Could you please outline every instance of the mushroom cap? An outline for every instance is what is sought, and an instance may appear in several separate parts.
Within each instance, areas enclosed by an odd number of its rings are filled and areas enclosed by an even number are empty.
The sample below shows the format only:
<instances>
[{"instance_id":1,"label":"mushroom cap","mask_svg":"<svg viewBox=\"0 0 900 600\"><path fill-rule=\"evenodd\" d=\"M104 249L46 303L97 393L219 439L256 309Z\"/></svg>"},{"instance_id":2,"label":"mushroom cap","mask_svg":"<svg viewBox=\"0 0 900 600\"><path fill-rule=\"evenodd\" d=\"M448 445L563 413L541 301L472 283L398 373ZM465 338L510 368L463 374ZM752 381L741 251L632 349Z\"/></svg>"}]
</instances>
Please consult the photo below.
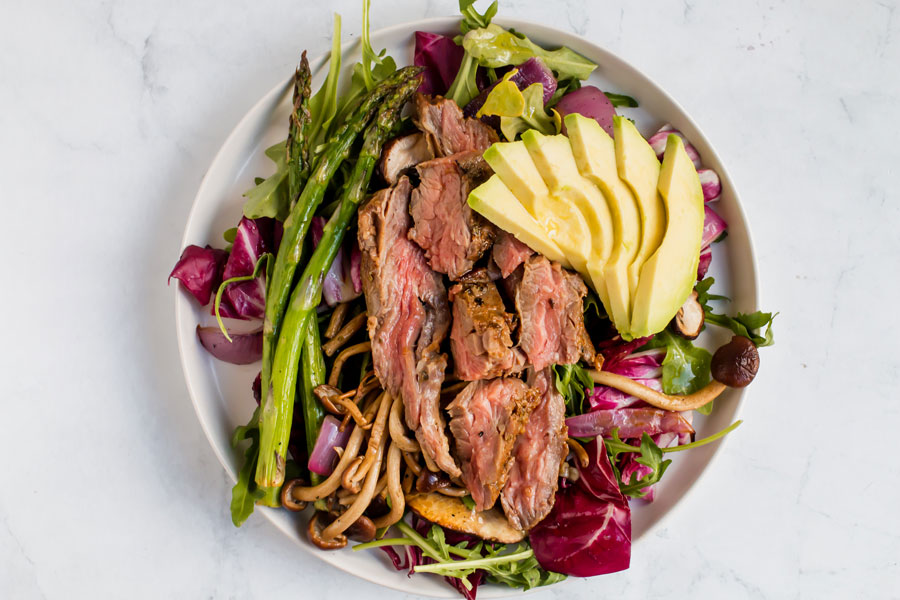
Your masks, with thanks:
<instances>
[{"instance_id":1,"label":"mushroom cap","mask_svg":"<svg viewBox=\"0 0 900 600\"><path fill-rule=\"evenodd\" d=\"M714 353L711 363L711 374L714 379L730 387L740 388L748 385L756 376L759 366L759 355L756 347L751 340L743 336L732 336L731 341L721 347Z\"/></svg>"}]
</instances>

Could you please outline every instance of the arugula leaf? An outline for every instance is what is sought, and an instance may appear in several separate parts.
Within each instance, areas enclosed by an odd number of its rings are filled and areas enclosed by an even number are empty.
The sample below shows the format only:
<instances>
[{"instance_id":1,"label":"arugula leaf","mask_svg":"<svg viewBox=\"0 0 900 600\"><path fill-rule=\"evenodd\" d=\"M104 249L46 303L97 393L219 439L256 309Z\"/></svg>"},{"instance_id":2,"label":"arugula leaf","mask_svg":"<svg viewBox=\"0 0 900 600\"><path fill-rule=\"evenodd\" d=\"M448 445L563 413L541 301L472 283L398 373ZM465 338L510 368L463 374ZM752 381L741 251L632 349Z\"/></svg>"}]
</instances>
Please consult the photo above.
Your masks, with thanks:
<instances>
[{"instance_id":1,"label":"arugula leaf","mask_svg":"<svg viewBox=\"0 0 900 600\"><path fill-rule=\"evenodd\" d=\"M480 542L469 549L467 542L463 541L455 545L447 544L443 529L434 524L425 538L406 522L402 520L395 525L405 537L380 539L354 546L354 551L384 546L416 546L428 557L437 562L433 564L415 566L415 572L428 572L459 579L466 589L473 588L468 576L478 571L485 571L490 581L524 589L556 583L566 578L563 574L546 571L540 567L530 546L525 542L514 546Z\"/></svg>"},{"instance_id":2,"label":"arugula leaf","mask_svg":"<svg viewBox=\"0 0 900 600\"><path fill-rule=\"evenodd\" d=\"M465 52L459 70L455 78L447 92L446 97L455 101L459 107L463 107L476 96L480 93L477 83L477 76L478 62L467 52Z\"/></svg>"},{"instance_id":3,"label":"arugula leaf","mask_svg":"<svg viewBox=\"0 0 900 600\"><path fill-rule=\"evenodd\" d=\"M498 1L496 0L488 7L484 14L479 14L474 6L475 0L459 0L459 9L463 18L461 24L461 32L464 34L473 29L483 28L488 26L498 10Z\"/></svg>"},{"instance_id":4,"label":"arugula leaf","mask_svg":"<svg viewBox=\"0 0 900 600\"><path fill-rule=\"evenodd\" d=\"M276 170L274 174L263 180L254 187L243 194L246 199L243 209L244 216L251 219L270 217L282 221L287 218L290 208L290 199L288 194L287 165L285 142L283 141L266 149L264 154L275 163Z\"/></svg>"},{"instance_id":5,"label":"arugula leaf","mask_svg":"<svg viewBox=\"0 0 900 600\"><path fill-rule=\"evenodd\" d=\"M658 333L643 349L666 348L666 356L663 361L662 386L664 392L668 394L690 394L705 386L710 380L710 367L711 355L707 350L693 345L690 341L667 330Z\"/></svg>"},{"instance_id":6,"label":"arugula leaf","mask_svg":"<svg viewBox=\"0 0 900 600\"><path fill-rule=\"evenodd\" d=\"M474 510L476 508L476 504L470 495L464 495L461 499L466 508L470 510Z\"/></svg>"},{"instance_id":7,"label":"arugula leaf","mask_svg":"<svg viewBox=\"0 0 900 600\"><path fill-rule=\"evenodd\" d=\"M566 47L550 51L546 50L529 40L526 36L509 31L492 23L483 27L472 29L465 34L462 44L467 53L476 59L480 66L494 68L510 65L518 65L533 57L540 57L548 67L556 73L558 79L574 78L581 80L587 79L597 66L596 64Z\"/></svg>"},{"instance_id":8,"label":"arugula leaf","mask_svg":"<svg viewBox=\"0 0 900 600\"><path fill-rule=\"evenodd\" d=\"M259 432L257 428L243 432L252 442L245 452L244 463L239 473L237 481L232 490L232 498L230 507L233 524L239 528L253 512L256 502L264 496L263 490L258 489L254 478L259 450Z\"/></svg>"},{"instance_id":9,"label":"arugula leaf","mask_svg":"<svg viewBox=\"0 0 900 600\"><path fill-rule=\"evenodd\" d=\"M695 289L698 294L698 301L701 305L705 314L705 322L729 329L736 335L747 337L758 347L770 346L774 344L774 333L772 329L773 322L778 313L757 311L753 313L738 313L735 317L714 313L708 302L719 300L731 300L725 296L710 294L709 289L715 282L714 277L707 277L696 284ZM764 326L766 329L764 334L759 333Z\"/></svg>"},{"instance_id":10,"label":"arugula leaf","mask_svg":"<svg viewBox=\"0 0 900 600\"><path fill-rule=\"evenodd\" d=\"M642 497L646 494L642 490L650 485L659 482L671 462L671 459L662 460L664 454L692 449L706 445L723 437L734 430L742 424L743 420L738 420L722 430L707 437L687 444L668 448L659 448L647 433L643 433L640 447L636 447L623 441L618 435L618 428L614 428L611 432L611 437L603 441L622 493L634 497ZM632 475L631 481L626 482L621 480L621 474L617 464L618 455L623 453L638 453L642 455L635 461L650 468L652 472L639 479L635 479L636 474Z\"/></svg>"},{"instance_id":11,"label":"arugula leaf","mask_svg":"<svg viewBox=\"0 0 900 600\"><path fill-rule=\"evenodd\" d=\"M552 365L551 368L554 374L555 386L559 393L564 397L567 409L567 414L574 415L583 414L585 394L594 391L594 382L585 370L578 363L566 365Z\"/></svg>"},{"instance_id":12,"label":"arugula leaf","mask_svg":"<svg viewBox=\"0 0 900 600\"><path fill-rule=\"evenodd\" d=\"M575 78L571 78L566 80L559 80L558 83L557 88L550 100L544 105L548 109L556 105L561 98L570 92L582 88L581 81Z\"/></svg>"},{"instance_id":13,"label":"arugula leaf","mask_svg":"<svg viewBox=\"0 0 900 600\"><path fill-rule=\"evenodd\" d=\"M627 95L608 92L603 92L604 94L610 101L614 107L628 107L633 108L639 106L637 100L632 97Z\"/></svg>"},{"instance_id":14,"label":"arugula leaf","mask_svg":"<svg viewBox=\"0 0 900 600\"><path fill-rule=\"evenodd\" d=\"M309 107L311 116L310 129L312 154L318 155L323 142L327 137L331 124L338 112L337 91L342 60L341 45L341 16L335 12L334 19L332 45L329 61L329 70L325 81L318 91L310 98Z\"/></svg>"},{"instance_id":15,"label":"arugula leaf","mask_svg":"<svg viewBox=\"0 0 900 600\"><path fill-rule=\"evenodd\" d=\"M526 543L521 543L512 548L508 545L499 545L487 548L487 554L461 560L449 560L426 565L418 565L414 568L417 573L426 572L438 574L447 577L457 577L462 578L465 586L467 576L479 570L487 572L489 581L527 590L539 586L555 583L566 578L563 574L549 572L542 569L538 563L530 546Z\"/></svg>"},{"instance_id":16,"label":"arugula leaf","mask_svg":"<svg viewBox=\"0 0 900 600\"><path fill-rule=\"evenodd\" d=\"M611 439L604 439L604 445L609 455L611 464L619 484L620 490L624 495L640 498L646 495L644 489L660 481L667 468L672 463L671 459L663 460L663 452L646 432L642 434L641 443L639 448L623 442L618 435L618 428L614 428L611 433ZM617 466L618 454L634 452L642 455L635 461L650 468L651 472L638 479L636 472L628 482L621 480L621 473Z\"/></svg>"}]
</instances>

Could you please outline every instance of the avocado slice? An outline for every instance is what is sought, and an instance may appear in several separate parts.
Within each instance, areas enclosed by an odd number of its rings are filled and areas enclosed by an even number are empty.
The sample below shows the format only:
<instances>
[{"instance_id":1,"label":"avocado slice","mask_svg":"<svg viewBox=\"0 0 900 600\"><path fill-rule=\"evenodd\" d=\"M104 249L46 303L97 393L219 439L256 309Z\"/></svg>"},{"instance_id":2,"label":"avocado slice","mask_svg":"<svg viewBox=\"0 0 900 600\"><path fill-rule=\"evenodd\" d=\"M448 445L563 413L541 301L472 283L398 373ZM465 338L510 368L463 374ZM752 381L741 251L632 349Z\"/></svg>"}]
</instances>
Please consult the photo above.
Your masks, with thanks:
<instances>
[{"instance_id":1,"label":"avocado slice","mask_svg":"<svg viewBox=\"0 0 900 600\"><path fill-rule=\"evenodd\" d=\"M551 260L558 262L568 268L572 267L561 250L549 237L546 231L529 213L499 177L495 173L488 181L471 191L468 197L468 203L471 208L498 226L511 233L522 242Z\"/></svg>"},{"instance_id":2,"label":"avocado slice","mask_svg":"<svg viewBox=\"0 0 900 600\"><path fill-rule=\"evenodd\" d=\"M584 263L585 268L578 270L588 277L608 313L612 314L603 272L613 248L615 235L611 213L604 196L594 183L582 176L575 161L572 148L567 137L563 135L544 135L535 130L527 130L522 136L523 142L552 195L559 200L558 204L573 207L582 214L588 227L587 237L581 240L578 261ZM569 258L576 265L576 260Z\"/></svg>"},{"instance_id":3,"label":"avocado slice","mask_svg":"<svg viewBox=\"0 0 900 600\"><path fill-rule=\"evenodd\" d=\"M633 299L636 292L640 271L646 261L657 249L662 241L666 225L666 215L664 206L657 190L660 166L655 153L649 144L641 135L632 122L617 115L614 119L615 152L618 174L631 190L638 204L641 223L641 242L637 253L629 268L629 283Z\"/></svg>"},{"instance_id":4,"label":"avocado slice","mask_svg":"<svg viewBox=\"0 0 900 600\"><path fill-rule=\"evenodd\" d=\"M522 142L500 142L492 144L484 153L483 157L503 182L533 216L537 214L535 210L549 194L549 190L537 170L527 150Z\"/></svg>"},{"instance_id":5,"label":"avocado slice","mask_svg":"<svg viewBox=\"0 0 900 600\"><path fill-rule=\"evenodd\" d=\"M584 274L587 268L586 256L590 254L590 229L582 213L570 202L551 193L523 141L503 143L495 143L482 155L502 181L537 222L566 257L565 264Z\"/></svg>"},{"instance_id":6,"label":"avocado slice","mask_svg":"<svg viewBox=\"0 0 900 600\"><path fill-rule=\"evenodd\" d=\"M637 293L634 300L631 334L637 337L657 333L666 327L690 294L696 281L705 215L702 189L698 174L679 137L675 135L669 135L658 181L658 190L664 201L667 215L667 225L664 237L659 247L642 268Z\"/></svg>"},{"instance_id":7,"label":"avocado slice","mask_svg":"<svg viewBox=\"0 0 900 600\"><path fill-rule=\"evenodd\" d=\"M603 276L607 289L611 310L610 315L616 328L625 339L630 337L632 287L629 280L629 268L637 255L641 240L641 224L639 207L631 191L618 175L614 141L595 120L573 112L565 117L565 123L573 153L580 172L598 186L606 197L612 218L615 240L609 259L603 270Z\"/></svg>"}]
</instances>

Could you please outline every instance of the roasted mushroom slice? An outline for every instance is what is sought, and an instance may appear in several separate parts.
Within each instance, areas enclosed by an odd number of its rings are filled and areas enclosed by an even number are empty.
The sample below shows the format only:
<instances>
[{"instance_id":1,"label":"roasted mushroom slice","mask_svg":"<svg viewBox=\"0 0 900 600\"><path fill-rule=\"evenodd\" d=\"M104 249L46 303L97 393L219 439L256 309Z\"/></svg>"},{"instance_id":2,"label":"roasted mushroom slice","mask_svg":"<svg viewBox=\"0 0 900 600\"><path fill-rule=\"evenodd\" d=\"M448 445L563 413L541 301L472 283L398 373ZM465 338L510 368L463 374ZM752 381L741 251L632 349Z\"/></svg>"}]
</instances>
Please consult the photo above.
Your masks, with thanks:
<instances>
[{"instance_id":1,"label":"roasted mushroom slice","mask_svg":"<svg viewBox=\"0 0 900 600\"><path fill-rule=\"evenodd\" d=\"M506 544L520 542L525 536L525 532L512 527L503 513L495 508L480 512L468 508L460 498L447 496L439 493L426 493L407 496L407 504L419 516L444 528L477 536L483 539Z\"/></svg>"},{"instance_id":2,"label":"roasted mushroom slice","mask_svg":"<svg viewBox=\"0 0 900 600\"><path fill-rule=\"evenodd\" d=\"M395 185L404 171L420 163L433 159L434 155L424 135L420 132L410 133L410 134L398 137L386 143L382 152L380 164L380 169L384 179L391 186Z\"/></svg>"},{"instance_id":3,"label":"roasted mushroom slice","mask_svg":"<svg viewBox=\"0 0 900 600\"><path fill-rule=\"evenodd\" d=\"M704 311L698 300L698 293L693 291L678 311L674 319L675 326L678 333L683 337L690 340L696 339L703 328L704 322Z\"/></svg>"}]
</instances>

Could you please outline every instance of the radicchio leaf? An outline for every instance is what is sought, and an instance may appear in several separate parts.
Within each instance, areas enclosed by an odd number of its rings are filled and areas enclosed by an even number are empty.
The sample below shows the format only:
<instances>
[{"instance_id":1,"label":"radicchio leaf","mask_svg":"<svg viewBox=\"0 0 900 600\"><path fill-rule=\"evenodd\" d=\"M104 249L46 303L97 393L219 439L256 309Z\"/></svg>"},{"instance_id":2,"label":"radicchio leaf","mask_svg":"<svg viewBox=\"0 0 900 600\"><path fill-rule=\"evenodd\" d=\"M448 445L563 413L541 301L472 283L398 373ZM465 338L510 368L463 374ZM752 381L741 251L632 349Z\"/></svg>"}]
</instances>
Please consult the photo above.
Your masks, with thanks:
<instances>
[{"instance_id":1,"label":"radicchio leaf","mask_svg":"<svg viewBox=\"0 0 900 600\"><path fill-rule=\"evenodd\" d=\"M631 515L627 500L621 493L602 441L596 439L585 446L590 461L586 468L579 467L579 478L575 483L557 492L555 504L550 514L531 531L530 541L537 560L544 569L565 574L584 577L620 571L628 568L630 561L631 539Z\"/></svg>"},{"instance_id":2,"label":"radicchio leaf","mask_svg":"<svg viewBox=\"0 0 900 600\"><path fill-rule=\"evenodd\" d=\"M417 31L415 35L414 65L424 67L423 78L418 91L424 94L437 94L442 95L446 93L460 68L464 53L464 49L458 45L449 37L429 32Z\"/></svg>"},{"instance_id":3,"label":"radicchio leaf","mask_svg":"<svg viewBox=\"0 0 900 600\"><path fill-rule=\"evenodd\" d=\"M185 249L170 274L169 279L174 278L180 281L187 291L191 293L202 306L209 303L212 294L222 280L223 267L229 254L223 250L215 249L208 245L204 248L194 245L189 245Z\"/></svg>"}]
</instances>

